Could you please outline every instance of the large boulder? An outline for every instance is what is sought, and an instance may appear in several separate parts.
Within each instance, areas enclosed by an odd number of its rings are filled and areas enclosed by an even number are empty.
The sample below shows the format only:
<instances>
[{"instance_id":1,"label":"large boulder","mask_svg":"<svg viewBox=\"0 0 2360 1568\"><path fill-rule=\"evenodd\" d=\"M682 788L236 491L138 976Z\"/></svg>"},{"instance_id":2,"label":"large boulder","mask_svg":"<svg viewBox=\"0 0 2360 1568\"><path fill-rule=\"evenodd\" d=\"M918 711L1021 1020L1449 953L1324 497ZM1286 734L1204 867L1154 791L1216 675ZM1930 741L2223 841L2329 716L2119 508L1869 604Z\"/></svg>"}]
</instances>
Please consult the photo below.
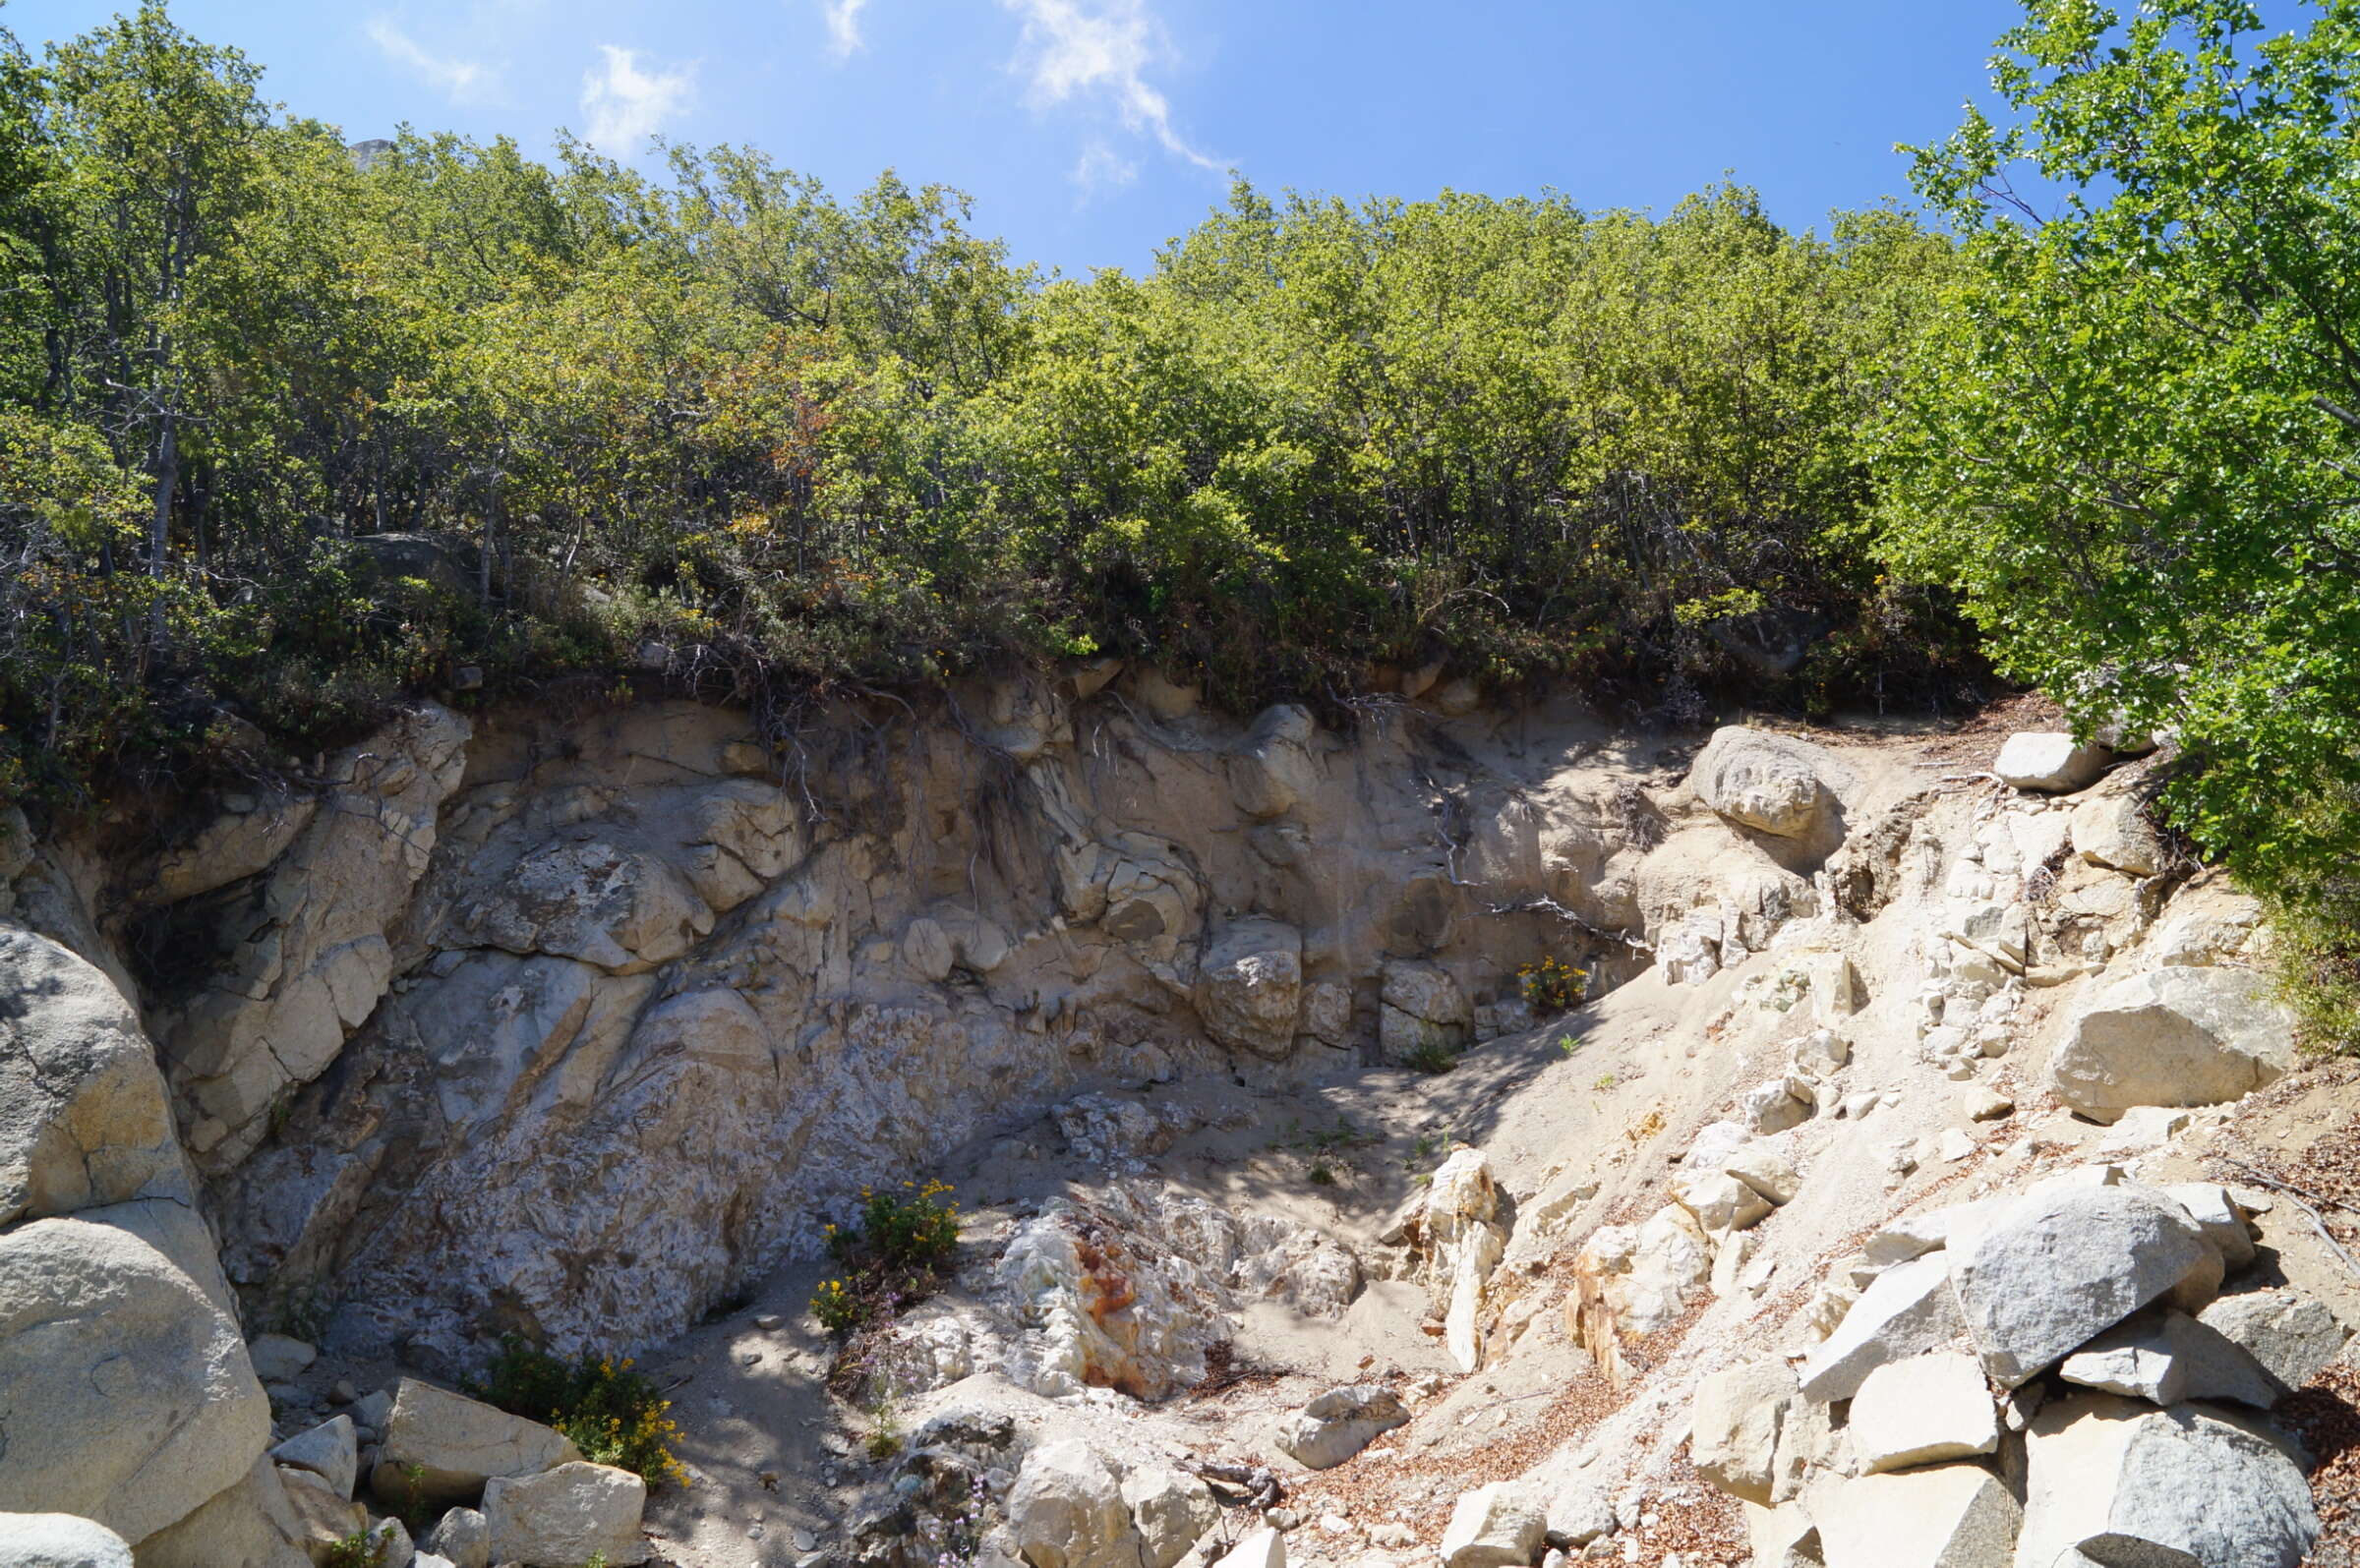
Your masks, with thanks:
<instances>
[{"instance_id":1,"label":"large boulder","mask_svg":"<svg viewBox=\"0 0 2360 1568\"><path fill-rule=\"evenodd\" d=\"M1419 960L1388 960L1384 968L1381 991L1380 1049L1382 1060L1388 1066L1407 1065L1423 1053L1435 1051L1454 1052L1463 1048L1471 1037L1473 1012L1456 979L1439 965Z\"/></svg>"},{"instance_id":2,"label":"large boulder","mask_svg":"<svg viewBox=\"0 0 2360 1568\"><path fill-rule=\"evenodd\" d=\"M467 1508L448 1509L419 1541L422 1550L444 1557L456 1568L489 1568L491 1539L488 1520L479 1510Z\"/></svg>"},{"instance_id":3,"label":"large boulder","mask_svg":"<svg viewBox=\"0 0 2360 1568\"><path fill-rule=\"evenodd\" d=\"M2338 1356L2351 1336L2323 1303L2296 1290L2280 1289L2246 1292L2220 1298L2200 1312L2198 1320L2251 1357L2284 1393L2304 1386Z\"/></svg>"},{"instance_id":4,"label":"large boulder","mask_svg":"<svg viewBox=\"0 0 2360 1568\"><path fill-rule=\"evenodd\" d=\"M372 1485L380 1498L404 1504L474 1504L492 1479L529 1477L583 1458L571 1440L553 1428L415 1379L401 1379L382 1438Z\"/></svg>"},{"instance_id":5,"label":"large boulder","mask_svg":"<svg viewBox=\"0 0 2360 1568\"><path fill-rule=\"evenodd\" d=\"M2248 971L2214 966L2186 966L2152 970L2107 985L2075 1009L2047 1067L2047 1084L2072 1110L2109 1124L2134 1106L2207 1106L2231 1101L2277 1079L2294 1066L2295 1048L2290 1017L2268 995L2268 979Z\"/></svg>"},{"instance_id":6,"label":"large boulder","mask_svg":"<svg viewBox=\"0 0 2360 1568\"><path fill-rule=\"evenodd\" d=\"M1868 1472L1879 1473L1994 1453L2000 1440L1997 1410L1976 1359L1956 1352L1935 1352L1885 1365L1869 1374L1852 1401L1849 1423L1856 1451Z\"/></svg>"},{"instance_id":7,"label":"large boulder","mask_svg":"<svg viewBox=\"0 0 2360 1568\"><path fill-rule=\"evenodd\" d=\"M1810 839L1832 813L1837 796L1825 780L1834 760L1816 746L1778 734L1741 726L1718 729L1695 759L1687 782L1705 805L1728 820L1777 837Z\"/></svg>"},{"instance_id":8,"label":"large boulder","mask_svg":"<svg viewBox=\"0 0 2360 1568\"><path fill-rule=\"evenodd\" d=\"M493 1477L484 1486L484 1510L494 1561L522 1564L527 1568L576 1568L597 1558L619 1567L646 1562L651 1552L641 1527L647 1487L639 1476L619 1468L572 1461L537 1475Z\"/></svg>"},{"instance_id":9,"label":"large boulder","mask_svg":"<svg viewBox=\"0 0 2360 1568\"><path fill-rule=\"evenodd\" d=\"M0 1513L0 1568L132 1568L133 1558L129 1545L115 1533L90 1520L63 1513Z\"/></svg>"},{"instance_id":10,"label":"large boulder","mask_svg":"<svg viewBox=\"0 0 2360 1568\"><path fill-rule=\"evenodd\" d=\"M2002 1212L1965 1249L1952 1249L1951 1274L1956 1300L1987 1373L2004 1388L2015 1388L2149 1304L2168 1299L2187 1309L2200 1309L2217 1290L2223 1269L2220 1255L2187 1212L2164 1195L2140 1187L2060 1186L2031 1192Z\"/></svg>"},{"instance_id":11,"label":"large boulder","mask_svg":"<svg viewBox=\"0 0 2360 1568\"><path fill-rule=\"evenodd\" d=\"M1302 937L1295 927L1272 919L1249 919L1232 922L1209 944L1202 959L1196 998L1199 1015L1209 1032L1221 1042L1271 1060L1282 1059L1294 1050L1302 987Z\"/></svg>"},{"instance_id":12,"label":"large boulder","mask_svg":"<svg viewBox=\"0 0 2360 1568\"><path fill-rule=\"evenodd\" d=\"M1768 1506L1773 1500L1782 1431L1799 1393L1796 1376L1782 1362L1766 1361L1740 1365L1703 1378L1698 1384L1692 1406L1690 1442L1691 1460L1700 1477L1719 1489L1752 1504Z\"/></svg>"},{"instance_id":13,"label":"large boulder","mask_svg":"<svg viewBox=\"0 0 2360 1568\"><path fill-rule=\"evenodd\" d=\"M1833 1485L1814 1497L1811 1509L1826 1568L1992 1568L2009 1561L2022 1518L2018 1503L1996 1475L1973 1464L1952 1464L1901 1473L1864 1476Z\"/></svg>"},{"instance_id":14,"label":"large boulder","mask_svg":"<svg viewBox=\"0 0 2360 1568\"><path fill-rule=\"evenodd\" d=\"M1218 1521L1221 1507L1203 1479L1164 1465L1144 1465L1131 1470L1122 1479L1121 1491L1141 1539L1144 1568L1173 1568Z\"/></svg>"},{"instance_id":15,"label":"large boulder","mask_svg":"<svg viewBox=\"0 0 2360 1568\"><path fill-rule=\"evenodd\" d=\"M349 1498L353 1493L357 1473L357 1445L355 1424L349 1416L340 1415L286 1439L271 1449L271 1457L278 1465L305 1470L320 1477L338 1494Z\"/></svg>"},{"instance_id":16,"label":"large boulder","mask_svg":"<svg viewBox=\"0 0 2360 1568\"><path fill-rule=\"evenodd\" d=\"M1359 1453L1384 1432L1407 1423L1410 1416L1396 1395L1381 1385L1359 1384L1329 1390L1315 1397L1299 1412L1282 1424L1274 1440L1284 1451L1312 1470L1330 1469Z\"/></svg>"},{"instance_id":17,"label":"large boulder","mask_svg":"<svg viewBox=\"0 0 2360 1568\"><path fill-rule=\"evenodd\" d=\"M1296 704L1281 704L1266 710L1254 723L1239 749L1227 762L1232 796L1240 811L1251 818L1267 820L1286 814L1318 787L1319 770L1311 750L1317 735L1317 723L1308 709Z\"/></svg>"},{"instance_id":18,"label":"large boulder","mask_svg":"<svg viewBox=\"0 0 2360 1568\"><path fill-rule=\"evenodd\" d=\"M2268 1410L2282 1391L2253 1358L2221 1334L2180 1311L2167 1309L2160 1316L2145 1313L2098 1336L2064 1360L2057 1374L2063 1381L2092 1389L2141 1398L2159 1406L2175 1405L2190 1399L2230 1401Z\"/></svg>"},{"instance_id":19,"label":"large boulder","mask_svg":"<svg viewBox=\"0 0 2360 1568\"><path fill-rule=\"evenodd\" d=\"M2256 1423L2194 1403L2167 1410L2106 1394L2052 1400L2032 1419L2027 1434L2026 1511L2016 1561L2023 1568L2050 1568L2057 1564L2188 1565L2192 1568L2297 1568L2321 1530L2306 1479L2277 1436Z\"/></svg>"},{"instance_id":20,"label":"large boulder","mask_svg":"<svg viewBox=\"0 0 2360 1568\"><path fill-rule=\"evenodd\" d=\"M1549 1528L1546 1513L1539 1503L1514 1482L1491 1482L1459 1497L1439 1547L1446 1568L1528 1568L1537 1558Z\"/></svg>"},{"instance_id":21,"label":"large boulder","mask_svg":"<svg viewBox=\"0 0 2360 1568\"><path fill-rule=\"evenodd\" d=\"M1088 1444L1076 1439L1062 1439L1038 1445L1026 1458L1007 1500L1008 1523L1025 1560L1035 1568L1137 1568L1143 1543L1114 1467Z\"/></svg>"},{"instance_id":22,"label":"large boulder","mask_svg":"<svg viewBox=\"0 0 2360 1568\"><path fill-rule=\"evenodd\" d=\"M2071 842L2075 853L2087 863L2142 876L2154 874L2163 862L2163 847L2139 799L2125 794L2101 793L2075 806L2071 821Z\"/></svg>"},{"instance_id":23,"label":"large boulder","mask_svg":"<svg viewBox=\"0 0 2360 1568\"><path fill-rule=\"evenodd\" d=\"M1828 1338L1812 1349L1800 1371L1801 1391L1815 1401L1830 1402L1854 1397L1871 1373L1881 1366L1942 1347L1957 1337L1965 1327L1951 1283L1951 1262L1946 1252L1936 1252L1888 1268L1868 1286Z\"/></svg>"},{"instance_id":24,"label":"large boulder","mask_svg":"<svg viewBox=\"0 0 2360 1568\"><path fill-rule=\"evenodd\" d=\"M244 1478L269 1439L269 1410L235 1323L184 1270L132 1231L107 1223L111 1209L93 1209L77 1217L36 1220L0 1236L0 1391L5 1391L5 1448L0 1450L0 1509L68 1511L96 1520L136 1543L186 1516Z\"/></svg>"},{"instance_id":25,"label":"large boulder","mask_svg":"<svg viewBox=\"0 0 2360 1568\"><path fill-rule=\"evenodd\" d=\"M191 1184L179 1150L160 1074L134 1010L106 974L52 941L23 930L0 929L0 1225L151 1196L188 1198Z\"/></svg>"},{"instance_id":26,"label":"large boulder","mask_svg":"<svg viewBox=\"0 0 2360 1568\"><path fill-rule=\"evenodd\" d=\"M276 1466L266 1456L257 1459L245 1478L173 1525L140 1541L137 1554L140 1568L308 1568L310 1559L296 1542L305 1530Z\"/></svg>"},{"instance_id":27,"label":"large boulder","mask_svg":"<svg viewBox=\"0 0 2360 1568\"><path fill-rule=\"evenodd\" d=\"M2088 786L2102 777L2113 756L2102 744L2077 742L2070 734L2057 732L2017 732L2004 743L1992 768L2002 782L2016 788L2051 793L2069 793Z\"/></svg>"}]
</instances>

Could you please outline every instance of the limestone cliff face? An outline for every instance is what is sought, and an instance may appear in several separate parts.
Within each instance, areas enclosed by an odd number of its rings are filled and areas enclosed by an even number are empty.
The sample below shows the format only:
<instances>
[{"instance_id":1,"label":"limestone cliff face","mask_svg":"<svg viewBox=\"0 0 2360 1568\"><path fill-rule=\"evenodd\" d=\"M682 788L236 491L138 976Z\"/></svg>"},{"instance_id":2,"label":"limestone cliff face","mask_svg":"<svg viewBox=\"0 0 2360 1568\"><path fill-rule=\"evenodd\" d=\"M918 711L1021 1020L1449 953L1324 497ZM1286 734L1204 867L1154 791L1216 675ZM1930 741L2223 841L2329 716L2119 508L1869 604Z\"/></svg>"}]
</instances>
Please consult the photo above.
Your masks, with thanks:
<instances>
[{"instance_id":1,"label":"limestone cliff face","mask_svg":"<svg viewBox=\"0 0 2360 1568\"><path fill-rule=\"evenodd\" d=\"M1541 769L1504 772L1467 750L1517 746L1514 733L1395 707L1343 735L1285 706L1243 726L1191 711L1187 693L1156 681L1085 699L1070 680L971 689L930 712L841 710L766 750L741 713L677 702L560 717L510 710L470 718L426 705L333 760L316 793L241 800L147 864L85 877L52 900L148 964L146 1009L237 1289L260 1310L292 1297L337 1305L337 1332L435 1364L502 1326L564 1347L645 1343L675 1331L817 1236L873 1180L904 1175L955 1141L1092 1081L1137 1084L1187 1073L1297 1074L1506 1032L1527 1022L1511 971L1541 953L1584 956L1606 980L1643 965L1647 932L1708 904L1706 947L1753 942L1814 898L1806 881L1726 834L1747 866L1729 915L1714 888L1729 870L1637 877L1662 823L1632 780L1649 766L1570 718L1545 724Z\"/></svg>"}]
</instances>

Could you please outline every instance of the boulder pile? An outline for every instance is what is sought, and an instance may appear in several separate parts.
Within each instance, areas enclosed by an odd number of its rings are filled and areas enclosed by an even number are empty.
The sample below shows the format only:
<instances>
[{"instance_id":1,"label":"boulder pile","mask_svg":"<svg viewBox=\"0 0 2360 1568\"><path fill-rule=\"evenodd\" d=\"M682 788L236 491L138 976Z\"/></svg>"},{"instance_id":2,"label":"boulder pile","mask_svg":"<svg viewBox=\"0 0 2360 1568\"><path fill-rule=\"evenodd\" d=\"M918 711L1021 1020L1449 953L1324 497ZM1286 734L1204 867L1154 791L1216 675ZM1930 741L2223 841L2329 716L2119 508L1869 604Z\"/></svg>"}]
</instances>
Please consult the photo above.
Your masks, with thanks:
<instances>
[{"instance_id":1,"label":"boulder pile","mask_svg":"<svg viewBox=\"0 0 2360 1568\"><path fill-rule=\"evenodd\" d=\"M2007 1568L2011 1565L2170 1563L2214 1568L2297 1568L2319 1536L2301 1447L2271 1422L2270 1409L2341 1351L2345 1336L2321 1305L2289 1289L2247 1288L2237 1277L2256 1259L2246 1212L2228 1189L2201 1184L2154 1189L2103 1165L2079 1168L2013 1193L1912 1216L1885 1228L1834 1271L1839 1296L1854 1295L1833 1329L1797 1359L1748 1363L1703 1379L1694 1399L1690 1452L1699 1475L1745 1505L1758 1564L1824 1564L1824 1568Z\"/></svg>"}]
</instances>

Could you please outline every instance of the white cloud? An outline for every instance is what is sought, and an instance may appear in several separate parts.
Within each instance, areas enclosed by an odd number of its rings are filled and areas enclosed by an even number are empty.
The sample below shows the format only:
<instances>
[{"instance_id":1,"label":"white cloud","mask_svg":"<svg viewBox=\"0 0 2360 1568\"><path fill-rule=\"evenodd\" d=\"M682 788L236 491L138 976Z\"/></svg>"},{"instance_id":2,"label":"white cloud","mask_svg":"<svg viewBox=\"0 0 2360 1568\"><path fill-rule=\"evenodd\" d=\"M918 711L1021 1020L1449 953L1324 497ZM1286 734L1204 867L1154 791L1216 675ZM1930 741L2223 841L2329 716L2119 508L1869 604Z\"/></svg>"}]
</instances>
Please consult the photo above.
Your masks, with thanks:
<instances>
[{"instance_id":1,"label":"white cloud","mask_svg":"<svg viewBox=\"0 0 2360 1568\"><path fill-rule=\"evenodd\" d=\"M585 73L580 107L587 121L583 139L613 155L633 153L665 121L685 112L694 85L693 63L669 70L642 70L635 50L601 44L604 66Z\"/></svg>"},{"instance_id":2,"label":"white cloud","mask_svg":"<svg viewBox=\"0 0 2360 1568\"><path fill-rule=\"evenodd\" d=\"M829 53L840 63L864 46L858 16L869 0L822 0L822 8L829 35Z\"/></svg>"},{"instance_id":3,"label":"white cloud","mask_svg":"<svg viewBox=\"0 0 2360 1568\"><path fill-rule=\"evenodd\" d=\"M438 89L454 102L480 102L497 92L499 71L483 61L434 55L405 33L391 18L380 14L367 24L367 34L384 55Z\"/></svg>"},{"instance_id":4,"label":"white cloud","mask_svg":"<svg viewBox=\"0 0 2360 1568\"><path fill-rule=\"evenodd\" d=\"M1165 95L1146 80L1142 73L1164 56L1162 30L1142 0L1001 0L1004 6L1024 18L1024 37L1019 59L1036 103L1057 104L1079 96L1100 97L1112 103L1128 128L1151 135L1167 151L1201 167L1219 170L1222 161L1199 150L1178 134ZM1083 168L1091 166L1092 155L1085 153Z\"/></svg>"},{"instance_id":5,"label":"white cloud","mask_svg":"<svg viewBox=\"0 0 2360 1568\"><path fill-rule=\"evenodd\" d=\"M1137 163L1116 153L1104 141L1092 141L1084 150L1070 177L1086 197L1129 185L1138 175Z\"/></svg>"}]
</instances>

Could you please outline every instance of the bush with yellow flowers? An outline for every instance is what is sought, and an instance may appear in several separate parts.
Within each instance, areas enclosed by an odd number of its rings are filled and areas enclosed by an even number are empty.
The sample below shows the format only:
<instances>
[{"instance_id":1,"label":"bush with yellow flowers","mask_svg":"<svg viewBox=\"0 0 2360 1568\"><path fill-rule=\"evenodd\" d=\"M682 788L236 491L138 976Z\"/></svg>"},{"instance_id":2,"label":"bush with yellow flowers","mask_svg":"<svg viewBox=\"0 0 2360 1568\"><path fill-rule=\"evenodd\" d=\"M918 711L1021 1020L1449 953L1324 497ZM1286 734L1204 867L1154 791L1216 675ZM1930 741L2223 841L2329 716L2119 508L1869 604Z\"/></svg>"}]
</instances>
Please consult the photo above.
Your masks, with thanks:
<instances>
[{"instance_id":1,"label":"bush with yellow flowers","mask_svg":"<svg viewBox=\"0 0 2360 1568\"><path fill-rule=\"evenodd\" d=\"M1538 1012L1563 1013L1578 1007L1586 997L1590 976L1588 971L1552 957L1545 957L1535 962L1521 966L1516 972L1522 998Z\"/></svg>"},{"instance_id":2,"label":"bush with yellow flowers","mask_svg":"<svg viewBox=\"0 0 2360 1568\"><path fill-rule=\"evenodd\" d=\"M838 1336L847 1335L867 1316L861 1297L847 1290L844 1279L832 1278L821 1282L810 1301L811 1309L825 1331Z\"/></svg>"},{"instance_id":3,"label":"bush with yellow flowers","mask_svg":"<svg viewBox=\"0 0 2360 1568\"><path fill-rule=\"evenodd\" d=\"M896 1190L862 1189L863 1205L856 1228L826 1227L831 1253L847 1264L870 1262L888 1272L932 1269L952 1256L958 1242L960 1222L956 1200L945 1201L954 1189L935 1179L921 1186L907 1180Z\"/></svg>"},{"instance_id":4,"label":"bush with yellow flowers","mask_svg":"<svg viewBox=\"0 0 2360 1568\"><path fill-rule=\"evenodd\" d=\"M570 1364L509 1334L482 1377L465 1381L462 1387L473 1396L511 1413L544 1422L570 1439L588 1461L633 1471L651 1485L685 1482L685 1470L669 1450L679 1429L667 1416L670 1405L651 1378L636 1370L633 1362L587 1353Z\"/></svg>"}]
</instances>

